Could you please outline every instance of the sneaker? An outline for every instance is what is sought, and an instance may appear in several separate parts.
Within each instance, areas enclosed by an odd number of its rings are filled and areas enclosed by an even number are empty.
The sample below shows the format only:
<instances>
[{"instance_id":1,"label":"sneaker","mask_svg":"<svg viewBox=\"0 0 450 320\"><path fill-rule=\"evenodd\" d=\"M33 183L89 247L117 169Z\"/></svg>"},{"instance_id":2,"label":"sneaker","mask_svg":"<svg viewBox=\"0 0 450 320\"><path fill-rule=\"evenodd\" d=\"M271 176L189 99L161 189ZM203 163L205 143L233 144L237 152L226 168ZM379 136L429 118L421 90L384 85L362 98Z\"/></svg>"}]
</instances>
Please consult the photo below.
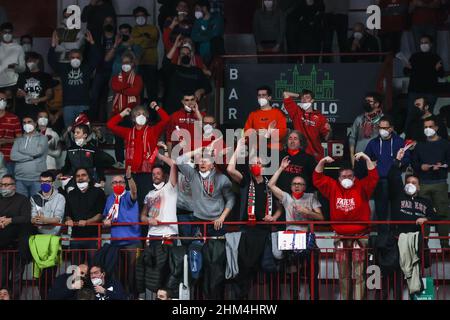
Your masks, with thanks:
<instances>
[{"instance_id":1,"label":"sneaker","mask_svg":"<svg viewBox=\"0 0 450 320\"><path fill-rule=\"evenodd\" d=\"M119 169L124 169L125 167L124 163L120 162L116 162L113 166L114 168Z\"/></svg>"}]
</instances>

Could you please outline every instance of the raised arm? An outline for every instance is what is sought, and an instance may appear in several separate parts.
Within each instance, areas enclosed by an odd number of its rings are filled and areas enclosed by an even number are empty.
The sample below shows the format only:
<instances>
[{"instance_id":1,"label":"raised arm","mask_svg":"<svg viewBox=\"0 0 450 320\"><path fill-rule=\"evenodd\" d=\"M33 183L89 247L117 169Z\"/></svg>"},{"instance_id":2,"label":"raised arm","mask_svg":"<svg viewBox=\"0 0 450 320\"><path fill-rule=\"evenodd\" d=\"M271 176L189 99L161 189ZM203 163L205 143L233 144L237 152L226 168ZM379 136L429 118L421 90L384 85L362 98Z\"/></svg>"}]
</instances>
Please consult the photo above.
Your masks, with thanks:
<instances>
[{"instance_id":1,"label":"raised arm","mask_svg":"<svg viewBox=\"0 0 450 320\"><path fill-rule=\"evenodd\" d=\"M283 158L279 168L277 170L269 181L268 186L271 190L275 197L281 201L283 200L284 191L282 191L278 186L277 188L276 184L282 172L290 165L290 161L288 156L287 156Z\"/></svg>"},{"instance_id":2,"label":"raised arm","mask_svg":"<svg viewBox=\"0 0 450 320\"><path fill-rule=\"evenodd\" d=\"M138 200L137 199L137 186L132 176L131 166L128 166L127 168L125 177L128 182L129 187L130 189L131 199L134 201Z\"/></svg>"},{"instance_id":3,"label":"raised arm","mask_svg":"<svg viewBox=\"0 0 450 320\"><path fill-rule=\"evenodd\" d=\"M157 158L167 164L170 168L170 173L169 180L173 187L175 187L177 184L178 175L177 174L177 167L175 163L171 158L164 155L160 153L158 153L157 156Z\"/></svg>"},{"instance_id":4,"label":"raised arm","mask_svg":"<svg viewBox=\"0 0 450 320\"><path fill-rule=\"evenodd\" d=\"M241 183L243 176L237 169L236 171L236 165L238 154L244 149L245 145L245 140L246 139L242 138L238 141L236 149L231 158L229 164L227 168L227 172L233 180L237 183Z\"/></svg>"}]
</instances>

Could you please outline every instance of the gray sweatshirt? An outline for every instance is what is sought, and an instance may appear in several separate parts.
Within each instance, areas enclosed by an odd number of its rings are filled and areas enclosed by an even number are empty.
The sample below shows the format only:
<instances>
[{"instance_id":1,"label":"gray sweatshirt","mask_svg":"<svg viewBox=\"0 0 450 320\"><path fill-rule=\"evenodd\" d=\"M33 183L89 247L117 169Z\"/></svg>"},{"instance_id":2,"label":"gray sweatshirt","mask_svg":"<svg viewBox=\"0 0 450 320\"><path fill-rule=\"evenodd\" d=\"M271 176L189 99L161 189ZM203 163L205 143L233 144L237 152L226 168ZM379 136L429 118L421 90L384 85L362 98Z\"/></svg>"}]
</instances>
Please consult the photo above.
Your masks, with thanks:
<instances>
[{"instance_id":1,"label":"gray sweatshirt","mask_svg":"<svg viewBox=\"0 0 450 320\"><path fill-rule=\"evenodd\" d=\"M53 192L47 200L41 193L39 193L31 197L31 213L32 219L38 215L38 212L46 218L58 218L60 223L62 222L64 215L65 209L65 205L66 201L64 196L55 189L53 189ZM60 226L39 226L38 229L40 234L47 234L58 235L60 230Z\"/></svg>"},{"instance_id":2,"label":"gray sweatshirt","mask_svg":"<svg viewBox=\"0 0 450 320\"><path fill-rule=\"evenodd\" d=\"M253 20L253 30L256 44L259 45L263 41L275 41L279 46L283 43L286 27L286 19L284 14L280 10L270 11L265 11L260 9L255 12Z\"/></svg>"},{"instance_id":3,"label":"gray sweatshirt","mask_svg":"<svg viewBox=\"0 0 450 320\"><path fill-rule=\"evenodd\" d=\"M32 181L38 181L41 173L47 169L46 161L48 152L48 138L37 132L35 132L31 135L25 135L16 139L14 142L11 153L11 160L15 162L15 176L17 180Z\"/></svg>"},{"instance_id":4,"label":"gray sweatshirt","mask_svg":"<svg viewBox=\"0 0 450 320\"><path fill-rule=\"evenodd\" d=\"M195 195L192 204L193 213L195 217L204 220L212 221L218 219L225 208L232 209L235 202L235 197L232 191L232 183L226 176L213 170L212 170L210 175L205 179L203 179L197 170L193 168L188 164L190 158L183 156L177 158L176 162L179 169L189 182L192 190L192 195ZM206 192L203 186L204 181L206 183L210 192Z\"/></svg>"}]
</instances>

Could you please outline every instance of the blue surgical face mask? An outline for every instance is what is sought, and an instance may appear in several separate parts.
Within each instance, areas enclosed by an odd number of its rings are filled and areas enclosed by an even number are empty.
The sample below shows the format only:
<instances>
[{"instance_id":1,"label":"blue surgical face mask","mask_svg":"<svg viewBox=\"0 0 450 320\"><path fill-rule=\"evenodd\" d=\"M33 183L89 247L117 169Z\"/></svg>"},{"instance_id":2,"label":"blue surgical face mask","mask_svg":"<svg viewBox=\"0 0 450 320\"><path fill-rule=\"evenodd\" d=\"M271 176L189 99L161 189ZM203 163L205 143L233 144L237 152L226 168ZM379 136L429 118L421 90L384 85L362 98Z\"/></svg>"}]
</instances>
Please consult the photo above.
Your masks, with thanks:
<instances>
[{"instance_id":1,"label":"blue surgical face mask","mask_svg":"<svg viewBox=\"0 0 450 320\"><path fill-rule=\"evenodd\" d=\"M50 192L52 188L52 184L50 183L41 183L41 190L45 193L46 193Z\"/></svg>"}]
</instances>

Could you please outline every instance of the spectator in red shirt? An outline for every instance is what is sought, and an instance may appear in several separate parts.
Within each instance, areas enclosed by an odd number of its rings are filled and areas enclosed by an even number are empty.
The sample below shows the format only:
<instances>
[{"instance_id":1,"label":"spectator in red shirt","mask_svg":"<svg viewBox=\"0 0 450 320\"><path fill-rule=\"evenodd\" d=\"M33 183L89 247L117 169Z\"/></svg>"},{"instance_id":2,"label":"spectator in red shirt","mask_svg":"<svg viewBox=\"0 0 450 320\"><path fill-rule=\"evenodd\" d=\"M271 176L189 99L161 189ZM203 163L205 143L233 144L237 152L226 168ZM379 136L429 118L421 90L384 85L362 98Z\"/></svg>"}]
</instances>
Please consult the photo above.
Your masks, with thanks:
<instances>
[{"instance_id":1,"label":"spectator in red shirt","mask_svg":"<svg viewBox=\"0 0 450 320\"><path fill-rule=\"evenodd\" d=\"M409 0L379 0L379 5L381 9L382 16L381 17L381 24L380 37L383 52L393 52L394 54L400 51L400 46L402 33L407 27Z\"/></svg>"},{"instance_id":2,"label":"spectator in red shirt","mask_svg":"<svg viewBox=\"0 0 450 320\"><path fill-rule=\"evenodd\" d=\"M113 115L117 114L128 108L132 109L136 106L140 104L140 98L143 87L143 82L142 77L135 72L136 62L136 58L132 52L127 52L122 55L122 71L117 75L112 78L112 90L114 91L115 95L113 102ZM117 163L116 167L123 168L124 156L123 149L124 151L124 141L119 136L115 136L115 155ZM120 125L129 126L130 121L126 118Z\"/></svg>"},{"instance_id":3,"label":"spectator in red shirt","mask_svg":"<svg viewBox=\"0 0 450 320\"><path fill-rule=\"evenodd\" d=\"M7 95L4 91L0 91L0 152L3 153L7 170L9 174L13 174L14 170L14 163L10 159L10 155L11 151L15 138L22 136L22 130L21 123L18 117L12 113L6 111L8 104L7 99Z\"/></svg>"},{"instance_id":4,"label":"spectator in red shirt","mask_svg":"<svg viewBox=\"0 0 450 320\"><path fill-rule=\"evenodd\" d=\"M161 108L155 102L151 102L150 107L158 113L160 120L156 125L152 126L148 125L148 110L143 106L137 106L132 110L128 108L113 117L107 122L107 126L114 134L119 136L125 140L125 159L126 167L131 166L133 177L138 187L138 201L140 208L142 208L144 197L152 188L152 174L151 172L155 158L153 155L157 147L157 143L159 139L170 119L169 115ZM130 115L134 125L131 129L119 125L123 118Z\"/></svg>"},{"instance_id":5,"label":"spectator in red shirt","mask_svg":"<svg viewBox=\"0 0 450 320\"><path fill-rule=\"evenodd\" d=\"M416 50L419 51L420 49L419 45L421 36L428 35L435 39L436 39L437 31L437 26L439 19L441 4L441 0L411 0L410 5L411 18L412 26L412 30L416 46ZM432 51L436 52L437 45L435 45Z\"/></svg>"},{"instance_id":6,"label":"spectator in red shirt","mask_svg":"<svg viewBox=\"0 0 450 320\"><path fill-rule=\"evenodd\" d=\"M331 127L325 117L319 111L313 110L314 101L314 94L309 90L303 90L302 94L298 94L289 92L284 92L284 106L293 123L294 129L298 131L304 135L307 141L306 153L313 155L318 162L324 155L324 150L321 144L322 140L327 141L331 132ZM298 98L301 97L301 101L300 108L292 98Z\"/></svg>"},{"instance_id":7,"label":"spectator in red shirt","mask_svg":"<svg viewBox=\"0 0 450 320\"><path fill-rule=\"evenodd\" d=\"M164 25L163 34L163 42L166 53L170 50L173 45L175 39L178 35L189 36L191 35L193 24L192 20L190 16L190 12L188 4L186 1L177 1L176 8L177 16L167 18Z\"/></svg>"},{"instance_id":8,"label":"spectator in red shirt","mask_svg":"<svg viewBox=\"0 0 450 320\"><path fill-rule=\"evenodd\" d=\"M326 157L319 161L313 174L313 182L316 188L329 200L330 206L330 220L342 222L347 221L370 221L370 213L369 201L371 196L377 185L379 177L375 166L367 155L361 152L355 155L355 160L365 160L368 171L368 176L361 180L355 178L353 170L349 167L340 168L338 181L326 176L323 172L325 164L334 162L334 158ZM335 246L337 249L336 256L339 272L341 299L347 300L352 297L352 274L355 273L356 280L353 295L354 300L362 300L366 291L364 276L366 272L365 265L366 258L364 249L367 247L368 241L367 237L368 231L368 225L364 224L331 224L332 227L337 235L342 239L335 239ZM359 238L345 239L346 236L361 237L365 238ZM348 255L348 251L352 252L352 259L350 260ZM349 268L351 260L353 269Z\"/></svg>"}]
</instances>

